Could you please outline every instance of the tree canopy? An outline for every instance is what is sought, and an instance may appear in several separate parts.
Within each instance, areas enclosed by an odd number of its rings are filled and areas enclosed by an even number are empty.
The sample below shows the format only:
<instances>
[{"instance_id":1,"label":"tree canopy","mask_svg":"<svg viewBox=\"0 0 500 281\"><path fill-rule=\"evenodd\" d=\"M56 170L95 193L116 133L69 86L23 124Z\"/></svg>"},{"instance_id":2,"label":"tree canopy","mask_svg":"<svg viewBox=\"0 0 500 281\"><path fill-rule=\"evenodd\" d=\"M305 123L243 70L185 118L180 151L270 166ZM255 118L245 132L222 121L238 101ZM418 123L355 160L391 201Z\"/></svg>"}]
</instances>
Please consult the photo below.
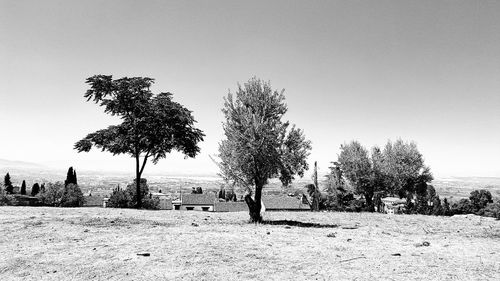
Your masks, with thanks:
<instances>
[{"instance_id":1,"label":"tree canopy","mask_svg":"<svg viewBox=\"0 0 500 281\"><path fill-rule=\"evenodd\" d=\"M371 206L374 191L374 187L372 181L373 167L367 150L357 141L353 141L347 144L341 145L341 151L338 160L341 166L344 175L349 181L353 185L355 193L364 195L368 206Z\"/></svg>"},{"instance_id":2,"label":"tree canopy","mask_svg":"<svg viewBox=\"0 0 500 281\"><path fill-rule=\"evenodd\" d=\"M120 117L123 123L117 125L113 125L89 134L75 144L75 149L79 152L88 152L93 147L115 154L127 154L136 159L136 179L140 179L148 159L155 164L173 150L177 150L189 157L195 157L200 151L198 143L203 141L204 133L199 129L194 127L195 120L191 111L172 99L172 93L164 92L154 95L150 89L155 80L147 77L126 77L114 80L111 76L98 75L88 78L85 82L91 86L84 96L89 101L93 101L104 108L105 113ZM140 181L136 180L137 194L140 194ZM137 207L141 208L141 196L137 196Z\"/></svg>"},{"instance_id":3,"label":"tree canopy","mask_svg":"<svg viewBox=\"0 0 500 281\"><path fill-rule=\"evenodd\" d=\"M427 198L428 184L433 179L429 167L425 166L422 154L418 150L415 142L406 142L399 139L394 142L388 141L383 151L376 146L371 149L371 155L367 152L369 151L356 141L341 145L341 152L338 158L343 175L354 188L354 192L363 195L366 201L369 210L373 210L373 199L375 194L386 193L389 195L396 195L407 198L411 197L416 193L423 200Z\"/></svg>"},{"instance_id":4,"label":"tree canopy","mask_svg":"<svg viewBox=\"0 0 500 281\"><path fill-rule=\"evenodd\" d=\"M306 140L302 130L290 125L288 121L282 121L283 115L288 111L285 102L284 90L279 92L272 89L270 83L254 77L242 86L238 84L238 89L234 95L230 92L224 99L224 107L222 111L225 117L223 125L225 137L219 144L219 156L221 160L219 164L223 178L243 186L256 188L253 200L250 195L245 197L250 210L251 221L258 221L262 219L260 214L262 189L269 179L279 177L284 185L289 185L296 175L303 176L304 172L308 167L306 160L310 152L311 146L310 141Z\"/></svg>"},{"instance_id":5,"label":"tree canopy","mask_svg":"<svg viewBox=\"0 0 500 281\"><path fill-rule=\"evenodd\" d=\"M413 142L406 142L400 139L394 142L388 141L383 151L383 162L382 169L386 179L386 183L389 193L403 197L415 193L417 184L427 183L432 181L433 177L428 166L425 166L423 156L418 150L417 145Z\"/></svg>"}]
</instances>

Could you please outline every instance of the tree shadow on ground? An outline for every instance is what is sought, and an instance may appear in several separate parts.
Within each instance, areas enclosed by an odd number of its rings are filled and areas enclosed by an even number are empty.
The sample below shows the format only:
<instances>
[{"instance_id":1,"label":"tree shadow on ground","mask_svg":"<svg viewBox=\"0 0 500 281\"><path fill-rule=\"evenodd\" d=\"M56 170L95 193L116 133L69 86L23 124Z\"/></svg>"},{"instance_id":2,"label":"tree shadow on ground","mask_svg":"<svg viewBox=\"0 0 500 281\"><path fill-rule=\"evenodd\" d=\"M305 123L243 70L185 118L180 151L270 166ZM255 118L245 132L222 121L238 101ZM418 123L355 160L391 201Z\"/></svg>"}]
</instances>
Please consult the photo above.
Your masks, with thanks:
<instances>
[{"instance_id":1,"label":"tree shadow on ground","mask_svg":"<svg viewBox=\"0 0 500 281\"><path fill-rule=\"evenodd\" d=\"M333 224L321 224L317 223L303 222L291 220L274 220L272 221L262 221L261 224L272 225L281 225L292 226L310 228L335 228L339 227L339 225Z\"/></svg>"}]
</instances>

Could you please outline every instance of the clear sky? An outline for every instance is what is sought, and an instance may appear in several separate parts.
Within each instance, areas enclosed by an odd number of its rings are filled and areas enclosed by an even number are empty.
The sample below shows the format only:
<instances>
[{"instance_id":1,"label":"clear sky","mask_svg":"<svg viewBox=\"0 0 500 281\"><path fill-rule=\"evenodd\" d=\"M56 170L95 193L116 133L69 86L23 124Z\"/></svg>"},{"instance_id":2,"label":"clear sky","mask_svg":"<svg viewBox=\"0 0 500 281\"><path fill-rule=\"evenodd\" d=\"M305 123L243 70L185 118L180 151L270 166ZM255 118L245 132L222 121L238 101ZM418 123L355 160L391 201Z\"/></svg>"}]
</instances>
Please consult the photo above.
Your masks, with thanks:
<instances>
[{"instance_id":1,"label":"clear sky","mask_svg":"<svg viewBox=\"0 0 500 281\"><path fill-rule=\"evenodd\" d=\"M105 152L77 153L72 144L89 133L118 121L104 114L101 108L83 98L86 88L85 79L95 74L112 74L116 78L127 76L147 76L157 79L153 90L174 92L174 99L191 109L206 137L201 154L195 159L184 160L181 154L175 153L155 166L148 164L145 173L215 173L217 169L208 156L217 153L218 142L223 138L221 109L224 96L240 82L244 82L254 75L271 82L274 88L285 89L289 111L286 117L305 131L313 146L309 162L317 160L321 172L326 172L330 161L336 160L340 144L355 139L367 147L385 144L388 139L414 140L436 176L500 176L500 1L401 1L233 1L8 1L0 0L0 158L40 163L63 169L73 164L77 169L133 171L135 162L127 157L114 157Z\"/></svg>"}]
</instances>

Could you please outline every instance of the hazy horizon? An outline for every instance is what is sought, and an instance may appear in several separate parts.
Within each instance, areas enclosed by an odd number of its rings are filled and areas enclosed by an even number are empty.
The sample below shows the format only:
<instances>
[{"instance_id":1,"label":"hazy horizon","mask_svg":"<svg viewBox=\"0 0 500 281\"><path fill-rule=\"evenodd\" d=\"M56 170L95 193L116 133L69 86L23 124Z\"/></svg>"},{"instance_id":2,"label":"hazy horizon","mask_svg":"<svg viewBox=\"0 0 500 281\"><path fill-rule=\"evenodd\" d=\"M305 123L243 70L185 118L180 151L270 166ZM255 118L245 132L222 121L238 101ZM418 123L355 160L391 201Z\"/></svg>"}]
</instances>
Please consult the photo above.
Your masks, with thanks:
<instances>
[{"instance_id":1,"label":"hazy horizon","mask_svg":"<svg viewBox=\"0 0 500 281\"><path fill-rule=\"evenodd\" d=\"M97 150L79 154L73 148L74 143L87 134L116 123L118 119L104 114L102 108L82 98L87 88L84 79L96 74L105 74L120 78L124 76L147 76L156 79L152 92L169 91L174 93L174 99L193 111L198 127L207 134L196 159L185 159L180 153L173 153L155 165L148 163L145 174L217 174L217 167L208 157L217 153L218 142L222 140L223 97L253 76L270 81L273 89L284 89L289 110L285 118L304 131L314 147L308 161L311 168L317 160L320 174L326 173L331 161L336 161L341 143L358 140L367 148L400 138L415 141L435 177L500 177L500 85L500 1L283 1L87 1L0 1L0 32L3 38L0 48L0 82L1 159L34 163L65 170L71 165L78 170L92 170L133 172L135 163L127 156L116 156Z\"/></svg>"}]
</instances>

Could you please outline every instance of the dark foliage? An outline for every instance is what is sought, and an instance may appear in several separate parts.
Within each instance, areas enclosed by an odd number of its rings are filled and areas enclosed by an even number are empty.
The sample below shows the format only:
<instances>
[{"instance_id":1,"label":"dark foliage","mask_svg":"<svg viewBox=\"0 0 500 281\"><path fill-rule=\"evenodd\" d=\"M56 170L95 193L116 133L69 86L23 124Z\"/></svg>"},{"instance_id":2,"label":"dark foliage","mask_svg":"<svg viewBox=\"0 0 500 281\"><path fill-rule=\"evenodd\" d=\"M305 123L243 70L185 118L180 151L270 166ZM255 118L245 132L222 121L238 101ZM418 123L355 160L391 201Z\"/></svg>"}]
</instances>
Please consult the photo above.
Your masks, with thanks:
<instances>
[{"instance_id":1,"label":"dark foliage","mask_svg":"<svg viewBox=\"0 0 500 281\"><path fill-rule=\"evenodd\" d=\"M488 203L485 208L484 207L483 214L484 216L493 217L499 219L500 219L500 201L498 201L494 203Z\"/></svg>"},{"instance_id":2,"label":"dark foliage","mask_svg":"<svg viewBox=\"0 0 500 281\"><path fill-rule=\"evenodd\" d=\"M118 208L127 208L131 207L132 201L132 200L128 191L126 190L120 189L119 185L118 187L114 189L107 203L107 207Z\"/></svg>"},{"instance_id":3,"label":"dark foliage","mask_svg":"<svg viewBox=\"0 0 500 281\"><path fill-rule=\"evenodd\" d=\"M22 195L26 195L26 183L24 179L21 186L20 193Z\"/></svg>"},{"instance_id":4,"label":"dark foliage","mask_svg":"<svg viewBox=\"0 0 500 281\"><path fill-rule=\"evenodd\" d=\"M192 187L191 195L192 194L203 194L203 191L201 187Z\"/></svg>"},{"instance_id":5,"label":"dark foliage","mask_svg":"<svg viewBox=\"0 0 500 281\"><path fill-rule=\"evenodd\" d=\"M476 190L472 191L469 197L469 199L474 208L475 212L480 212L480 210L484 209L489 203L493 203L492 196L490 192L486 190L482 189L483 190Z\"/></svg>"},{"instance_id":6,"label":"dark foliage","mask_svg":"<svg viewBox=\"0 0 500 281\"><path fill-rule=\"evenodd\" d=\"M77 185L77 179L76 170L73 169L73 167L71 167L68 169L67 176L65 182L65 186L67 186L69 184L73 184Z\"/></svg>"},{"instance_id":7,"label":"dark foliage","mask_svg":"<svg viewBox=\"0 0 500 281\"><path fill-rule=\"evenodd\" d=\"M40 191L40 185L37 183L35 183L32 187L31 192L31 196L36 196Z\"/></svg>"},{"instance_id":8,"label":"dark foliage","mask_svg":"<svg viewBox=\"0 0 500 281\"><path fill-rule=\"evenodd\" d=\"M475 214L476 211L474 206L469 199L462 199L458 202L453 204L451 208L452 215L453 214Z\"/></svg>"},{"instance_id":9,"label":"dark foliage","mask_svg":"<svg viewBox=\"0 0 500 281\"><path fill-rule=\"evenodd\" d=\"M78 185L71 183L68 184L68 185L64 187L64 190L61 199L61 206L64 207L81 207L84 205L85 201L83 194L81 190L78 186Z\"/></svg>"},{"instance_id":10,"label":"dark foliage","mask_svg":"<svg viewBox=\"0 0 500 281\"><path fill-rule=\"evenodd\" d=\"M10 174L8 173L7 173L4 178L4 182L5 192L8 194L13 194L14 187L13 186L11 180Z\"/></svg>"},{"instance_id":11,"label":"dark foliage","mask_svg":"<svg viewBox=\"0 0 500 281\"><path fill-rule=\"evenodd\" d=\"M448 202L447 198L444 198L443 200L442 215L447 216L451 216L452 214L452 213L449 202Z\"/></svg>"},{"instance_id":12,"label":"dark foliage","mask_svg":"<svg viewBox=\"0 0 500 281\"><path fill-rule=\"evenodd\" d=\"M120 187L115 188L112 193L107 204L108 207L119 208L137 208L137 195L135 185L136 187L136 181L135 181L127 186L126 190L120 189ZM146 179L142 178L140 182L140 187L142 199L142 204L141 208L154 210L158 210L160 206L160 202L159 198L153 197L151 196Z\"/></svg>"}]
</instances>

